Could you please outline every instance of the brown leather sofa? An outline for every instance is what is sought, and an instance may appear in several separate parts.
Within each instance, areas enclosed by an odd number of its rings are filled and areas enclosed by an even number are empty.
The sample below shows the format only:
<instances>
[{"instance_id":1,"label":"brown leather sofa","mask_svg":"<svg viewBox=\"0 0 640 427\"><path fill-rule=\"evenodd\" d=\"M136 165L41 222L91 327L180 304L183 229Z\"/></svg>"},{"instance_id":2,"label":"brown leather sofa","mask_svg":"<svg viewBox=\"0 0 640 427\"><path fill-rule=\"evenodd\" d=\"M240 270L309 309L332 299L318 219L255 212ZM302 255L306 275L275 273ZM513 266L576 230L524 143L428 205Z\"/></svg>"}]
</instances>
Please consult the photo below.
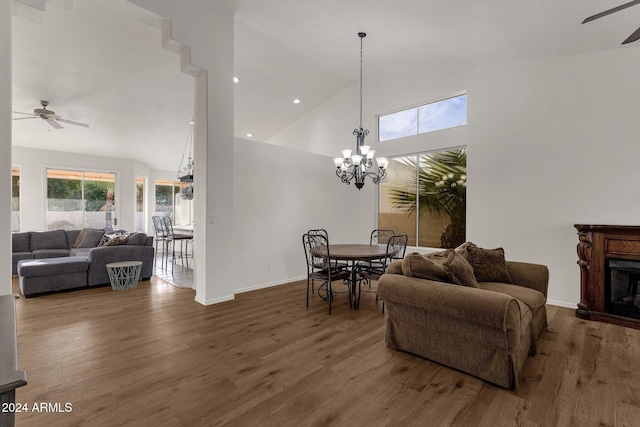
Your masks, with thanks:
<instances>
[{"instance_id":1,"label":"brown leather sofa","mask_svg":"<svg viewBox=\"0 0 640 427\"><path fill-rule=\"evenodd\" d=\"M545 265L505 261L512 283L489 282L477 281L478 287L461 286L446 282L403 275L398 262L391 264L385 275L380 276L377 292L383 299L388 312L386 339L388 346L413 354L464 372L505 388L517 389L520 376L528 356L536 354L536 339L547 324L545 307L549 274Z\"/></svg>"}]
</instances>

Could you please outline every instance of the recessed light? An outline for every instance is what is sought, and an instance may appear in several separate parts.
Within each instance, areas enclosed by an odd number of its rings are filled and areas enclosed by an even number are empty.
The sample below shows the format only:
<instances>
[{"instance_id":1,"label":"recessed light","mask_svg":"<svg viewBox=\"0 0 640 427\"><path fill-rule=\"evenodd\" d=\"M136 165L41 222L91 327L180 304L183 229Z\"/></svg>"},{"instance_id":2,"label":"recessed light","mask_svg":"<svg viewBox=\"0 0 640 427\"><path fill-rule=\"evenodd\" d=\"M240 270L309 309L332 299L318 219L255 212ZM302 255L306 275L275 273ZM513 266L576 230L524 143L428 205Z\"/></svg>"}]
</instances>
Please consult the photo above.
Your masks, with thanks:
<instances>
[{"instance_id":1,"label":"recessed light","mask_svg":"<svg viewBox=\"0 0 640 427\"><path fill-rule=\"evenodd\" d=\"M248 132L247 137L253 137L253 134L249 133Z\"/></svg>"},{"instance_id":2,"label":"recessed light","mask_svg":"<svg viewBox=\"0 0 640 427\"><path fill-rule=\"evenodd\" d=\"M293 100L294 105L295 104L297 104L301 103L301 100L296 98L296 99Z\"/></svg>"},{"instance_id":3,"label":"recessed light","mask_svg":"<svg viewBox=\"0 0 640 427\"><path fill-rule=\"evenodd\" d=\"M239 78L234 76L233 79L234 83L239 83L240 79L239 81Z\"/></svg>"}]
</instances>

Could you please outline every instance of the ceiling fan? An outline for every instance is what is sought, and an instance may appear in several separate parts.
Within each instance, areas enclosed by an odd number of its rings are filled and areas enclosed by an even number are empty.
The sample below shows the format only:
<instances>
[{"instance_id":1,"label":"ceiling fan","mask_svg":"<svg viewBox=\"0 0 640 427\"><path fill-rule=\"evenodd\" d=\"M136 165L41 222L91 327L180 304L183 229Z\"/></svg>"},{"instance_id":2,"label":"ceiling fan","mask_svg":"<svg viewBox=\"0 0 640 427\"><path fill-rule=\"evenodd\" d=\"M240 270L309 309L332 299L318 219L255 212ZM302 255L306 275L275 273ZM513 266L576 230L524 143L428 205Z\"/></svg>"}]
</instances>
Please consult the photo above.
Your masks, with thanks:
<instances>
[{"instance_id":1,"label":"ceiling fan","mask_svg":"<svg viewBox=\"0 0 640 427\"><path fill-rule=\"evenodd\" d=\"M56 115L54 111L49 110L46 108L49 104L49 102L41 99L40 103L43 108L35 108L33 114L29 113L25 113L14 111L12 113L26 115L30 117L15 118L12 120L22 120L27 119L40 118L46 121L52 127L56 129L63 129L63 126L59 122L80 126L87 128L90 126L87 124L78 122L64 119L60 116Z\"/></svg>"},{"instance_id":2,"label":"ceiling fan","mask_svg":"<svg viewBox=\"0 0 640 427\"><path fill-rule=\"evenodd\" d=\"M636 0L629 2L613 8L597 14L587 18L582 22L583 24L608 15L625 9L634 5L640 4L640 0ZM630 43L640 39L640 28L639 28L621 43L623 44Z\"/></svg>"}]
</instances>

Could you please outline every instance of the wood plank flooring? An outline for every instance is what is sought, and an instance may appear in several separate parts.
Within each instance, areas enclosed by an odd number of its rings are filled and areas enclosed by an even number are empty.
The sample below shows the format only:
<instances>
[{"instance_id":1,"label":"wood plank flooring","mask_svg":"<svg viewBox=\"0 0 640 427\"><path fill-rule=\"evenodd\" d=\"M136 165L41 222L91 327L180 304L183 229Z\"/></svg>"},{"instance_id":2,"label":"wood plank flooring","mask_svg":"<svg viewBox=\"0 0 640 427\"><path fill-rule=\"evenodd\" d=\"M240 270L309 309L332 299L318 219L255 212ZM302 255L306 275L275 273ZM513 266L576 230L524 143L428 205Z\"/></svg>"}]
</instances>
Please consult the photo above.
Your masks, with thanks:
<instances>
[{"instance_id":1,"label":"wood plank flooring","mask_svg":"<svg viewBox=\"0 0 640 427\"><path fill-rule=\"evenodd\" d=\"M131 290L113 291L106 287L17 300L20 369L27 370L28 385L17 390L17 402L29 404L29 412L16 414L16 426L252 426L450 426L640 426L640 331L576 318L570 309L548 306L549 326L539 341L539 354L529 359L524 371L523 385L518 392L504 390L454 370L387 347L384 342L386 317L372 294L363 294L360 310L349 310L346 294L338 294L331 317L324 302L314 295L306 310L303 281L238 295L236 300L206 307L194 302L195 293L154 278ZM32 404L60 404L60 412L32 412ZM71 412L64 412L64 404L71 403Z\"/></svg>"}]
</instances>

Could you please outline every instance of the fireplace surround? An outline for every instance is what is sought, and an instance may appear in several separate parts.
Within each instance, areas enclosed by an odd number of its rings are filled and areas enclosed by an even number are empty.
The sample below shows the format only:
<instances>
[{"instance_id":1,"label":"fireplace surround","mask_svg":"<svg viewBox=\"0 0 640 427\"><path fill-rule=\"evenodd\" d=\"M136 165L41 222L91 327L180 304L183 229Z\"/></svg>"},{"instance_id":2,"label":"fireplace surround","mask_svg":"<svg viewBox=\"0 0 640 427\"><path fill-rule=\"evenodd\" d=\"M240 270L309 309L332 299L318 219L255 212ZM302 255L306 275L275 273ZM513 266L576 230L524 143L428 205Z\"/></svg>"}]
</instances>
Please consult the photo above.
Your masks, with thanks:
<instances>
[{"instance_id":1,"label":"fireplace surround","mask_svg":"<svg viewBox=\"0 0 640 427\"><path fill-rule=\"evenodd\" d=\"M640 279L640 226L616 225L598 225L576 224L579 241L577 248L581 277L580 281L581 293L581 300L576 311L576 316L583 319L599 321L640 329L640 294L638 294L638 283Z\"/></svg>"}]
</instances>

